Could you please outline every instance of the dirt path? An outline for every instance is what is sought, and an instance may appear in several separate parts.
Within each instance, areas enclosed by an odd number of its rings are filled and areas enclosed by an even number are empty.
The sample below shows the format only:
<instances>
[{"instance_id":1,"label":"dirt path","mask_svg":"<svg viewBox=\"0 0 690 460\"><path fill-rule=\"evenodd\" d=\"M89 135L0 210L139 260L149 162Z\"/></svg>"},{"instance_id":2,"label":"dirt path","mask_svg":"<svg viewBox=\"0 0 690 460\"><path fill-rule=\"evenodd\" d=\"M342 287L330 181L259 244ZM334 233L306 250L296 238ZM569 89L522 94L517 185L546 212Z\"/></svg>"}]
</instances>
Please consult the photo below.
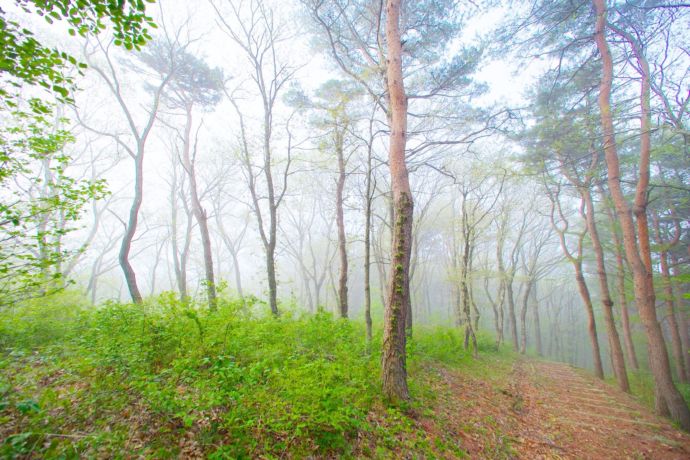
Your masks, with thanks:
<instances>
[{"instance_id":1,"label":"dirt path","mask_svg":"<svg viewBox=\"0 0 690 460\"><path fill-rule=\"evenodd\" d=\"M564 364L547 362L523 361L515 366L513 388L517 389L517 398L522 400L521 407L515 408L528 424L521 424L522 442L529 452L542 454L547 457L556 456L567 458L641 458L690 459L690 437L676 429L666 420L656 416L630 396L584 373Z\"/></svg>"},{"instance_id":2,"label":"dirt path","mask_svg":"<svg viewBox=\"0 0 690 460\"><path fill-rule=\"evenodd\" d=\"M523 360L516 363L505 381L486 382L467 375L445 370L438 370L446 395L438 401L436 422L429 428L437 434L441 431L457 437L459 445L470 458L576 459L690 459L690 436L673 427L668 420L658 417L632 397L581 371L564 364L529 360Z\"/></svg>"}]
</instances>

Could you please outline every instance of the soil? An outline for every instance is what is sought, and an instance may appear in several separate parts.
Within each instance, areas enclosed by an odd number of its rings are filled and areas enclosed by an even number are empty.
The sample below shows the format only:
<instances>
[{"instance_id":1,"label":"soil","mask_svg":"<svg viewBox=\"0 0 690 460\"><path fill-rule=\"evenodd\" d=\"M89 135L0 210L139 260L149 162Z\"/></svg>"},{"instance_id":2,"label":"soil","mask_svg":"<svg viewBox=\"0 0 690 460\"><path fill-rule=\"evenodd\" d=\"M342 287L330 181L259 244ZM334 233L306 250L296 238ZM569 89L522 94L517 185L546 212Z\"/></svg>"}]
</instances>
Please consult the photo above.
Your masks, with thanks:
<instances>
[{"instance_id":1,"label":"soil","mask_svg":"<svg viewBox=\"0 0 690 460\"><path fill-rule=\"evenodd\" d=\"M506 381L486 382L473 376L446 369L436 369L432 371L439 380L436 388L442 396L436 402L435 415L419 421L434 437L455 437L461 450L470 458L571 459L690 459L690 436L676 428L668 420L655 415L633 397L582 371L564 364L523 359L515 363Z\"/></svg>"}]
</instances>

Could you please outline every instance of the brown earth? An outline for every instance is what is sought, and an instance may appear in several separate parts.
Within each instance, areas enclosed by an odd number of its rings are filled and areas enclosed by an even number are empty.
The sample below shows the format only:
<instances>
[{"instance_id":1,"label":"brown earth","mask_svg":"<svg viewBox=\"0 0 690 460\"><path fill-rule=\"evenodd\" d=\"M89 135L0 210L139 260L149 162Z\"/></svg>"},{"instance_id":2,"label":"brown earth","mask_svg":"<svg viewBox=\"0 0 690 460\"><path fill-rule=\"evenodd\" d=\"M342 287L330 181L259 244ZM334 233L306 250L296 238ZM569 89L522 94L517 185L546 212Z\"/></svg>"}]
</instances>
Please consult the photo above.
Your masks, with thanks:
<instances>
[{"instance_id":1,"label":"brown earth","mask_svg":"<svg viewBox=\"0 0 690 460\"><path fill-rule=\"evenodd\" d=\"M524 359L515 363L506 378L493 381L443 368L428 369L429 377L440 396L435 403L434 416L419 417L417 421L434 439L454 440L460 449L457 453L446 457L548 459L690 459L690 435L678 430L668 420L657 416L631 396L581 371L564 364Z\"/></svg>"}]
</instances>

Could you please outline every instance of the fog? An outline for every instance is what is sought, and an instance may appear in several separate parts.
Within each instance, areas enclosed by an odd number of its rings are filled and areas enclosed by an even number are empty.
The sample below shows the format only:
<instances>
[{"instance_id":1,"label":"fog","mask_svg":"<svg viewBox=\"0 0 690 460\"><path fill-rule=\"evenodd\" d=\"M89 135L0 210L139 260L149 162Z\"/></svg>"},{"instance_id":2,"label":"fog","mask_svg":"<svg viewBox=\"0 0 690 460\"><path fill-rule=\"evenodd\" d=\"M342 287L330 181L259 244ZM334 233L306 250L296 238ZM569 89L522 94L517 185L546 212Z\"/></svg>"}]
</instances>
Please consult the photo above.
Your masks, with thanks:
<instances>
[{"instance_id":1,"label":"fog","mask_svg":"<svg viewBox=\"0 0 690 460\"><path fill-rule=\"evenodd\" d=\"M244 298L259 315L270 313L270 289L266 261L268 248L274 244L278 309L340 314L337 197L340 177L347 265L347 317L363 321L365 308L365 232L370 199L370 287L374 323L380 327L389 284L393 215L388 157L390 131L383 88L377 79L373 44L358 50L337 49L354 64L348 74L334 57L323 29L300 2L244 1L189 2L162 0L148 9L158 27L148 45L135 52L114 44L109 30L97 36L71 37L60 23L56 27L11 7L7 15L34 27L43 42L68 52L89 66L77 78L73 104L57 103L58 126L75 136L64 152L71 157L62 174L79 180L104 182L107 193L87 204L73 230L59 237L70 290L80 291L95 305L111 299L126 303L134 298L122 267L122 240L131 228L137 161L141 160L142 199L127 258L143 298L169 292L192 298L201 309L208 300L208 261L212 268L219 299ZM524 136L536 124L531 107L559 55L531 54L518 47L508 51L490 40L515 12L508 8L480 9L468 3L459 14L460 32L440 49L431 50L415 29L408 29L409 53L402 58L409 98L406 154L414 203L410 285L413 325L465 326L469 321L498 340L554 359L593 369L586 313L570 261L564 255L562 243L582 265L591 293L605 373L612 373L594 253L580 235L586 227L575 187L558 178L558 209L544 184L550 168L539 171L528 157L535 145ZM617 271L603 191L594 195L608 256L605 265L612 275ZM641 362L646 361L642 325L631 307L631 331ZM38 195L46 183L31 182L29 171L12 185L19 194ZM464 68L444 82L453 59L464 60ZM210 260L204 250L200 217L208 227ZM682 218L681 246L688 241L687 213ZM636 91L632 83L618 92L620 100ZM201 206L195 216L194 192ZM633 120L619 132L632 131ZM679 215L688 208L676 202Z\"/></svg>"}]
</instances>

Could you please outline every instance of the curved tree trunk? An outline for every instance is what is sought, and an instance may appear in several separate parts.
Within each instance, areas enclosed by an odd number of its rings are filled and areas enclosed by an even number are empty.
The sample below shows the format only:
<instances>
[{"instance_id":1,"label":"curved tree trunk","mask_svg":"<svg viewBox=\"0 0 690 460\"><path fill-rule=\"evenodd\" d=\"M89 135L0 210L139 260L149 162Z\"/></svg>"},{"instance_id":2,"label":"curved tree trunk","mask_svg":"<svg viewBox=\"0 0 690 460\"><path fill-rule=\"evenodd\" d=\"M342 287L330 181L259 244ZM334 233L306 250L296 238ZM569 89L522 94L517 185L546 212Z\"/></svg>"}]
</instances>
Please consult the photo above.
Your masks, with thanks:
<instances>
[{"instance_id":1,"label":"curved tree trunk","mask_svg":"<svg viewBox=\"0 0 690 460\"><path fill-rule=\"evenodd\" d=\"M638 371L639 366L636 352L634 346L631 329L627 302L625 284L625 264L622 246L616 225L613 211L607 202L605 209L610 223L611 231L616 259L616 287L621 316L621 325L623 330L624 342L628 358L628 364ZM602 197L604 197L603 190L600 190Z\"/></svg>"},{"instance_id":2,"label":"curved tree trunk","mask_svg":"<svg viewBox=\"0 0 690 460\"><path fill-rule=\"evenodd\" d=\"M123 271L128 289L131 297L134 302L138 304L142 302L142 297L137 282L134 270L129 260L132 242L136 233L139 213L143 200L143 145L135 159L135 195L130 210L129 217L121 245L118 258L121 267Z\"/></svg>"},{"instance_id":3,"label":"curved tree trunk","mask_svg":"<svg viewBox=\"0 0 690 460\"><path fill-rule=\"evenodd\" d=\"M575 264L577 286L584 303L588 324L588 332L592 349L593 362L596 376L601 379L603 379L604 375L599 344L598 339L595 318L591 298L582 270L582 266L580 262Z\"/></svg>"},{"instance_id":4,"label":"curved tree trunk","mask_svg":"<svg viewBox=\"0 0 690 460\"><path fill-rule=\"evenodd\" d=\"M608 185L616 208L622 231L626 257L632 269L636 302L648 339L648 351L650 368L654 377L656 408L660 414L670 414L685 430L690 430L690 410L672 380L670 364L662 331L656 315L653 279L646 214L647 197L649 181L650 140L649 89L649 73L645 61L638 50L634 50L642 71L641 104L641 142L639 176L633 209L637 222L637 236L631 212L621 186L621 177L610 102L613 77L613 62L606 38L606 21L607 9L605 0L593 0L597 16L594 38L601 57L602 65L602 76L600 86L599 103L603 137L604 150L608 172Z\"/></svg>"},{"instance_id":5,"label":"curved tree trunk","mask_svg":"<svg viewBox=\"0 0 690 460\"><path fill-rule=\"evenodd\" d=\"M604 375L594 313L590 293L583 272L582 266L583 244L584 238L586 234L586 229L579 233L577 243L577 253L574 253L569 250L566 238L569 224L562 210L558 196L560 192L559 186L556 193L552 192L547 187L547 191L551 204L551 224L558 234L562 250L567 259L572 265L575 271L575 276L579 293L584 306L588 324L588 330L592 351L593 363L595 374L598 378L603 379ZM563 223L563 229L558 226L555 219L556 209ZM583 196L581 198L580 213L583 214L585 205Z\"/></svg>"},{"instance_id":6,"label":"curved tree trunk","mask_svg":"<svg viewBox=\"0 0 690 460\"><path fill-rule=\"evenodd\" d=\"M604 257L603 249L599 237L594 214L594 205L589 187L580 187L580 193L585 203L585 217L590 237L595 254L600 291L603 308L604 318L608 337L613 369L619 384L620 389L625 392L630 392L630 388L624 358L623 351L613 315L613 302L610 295Z\"/></svg>"}]
</instances>

